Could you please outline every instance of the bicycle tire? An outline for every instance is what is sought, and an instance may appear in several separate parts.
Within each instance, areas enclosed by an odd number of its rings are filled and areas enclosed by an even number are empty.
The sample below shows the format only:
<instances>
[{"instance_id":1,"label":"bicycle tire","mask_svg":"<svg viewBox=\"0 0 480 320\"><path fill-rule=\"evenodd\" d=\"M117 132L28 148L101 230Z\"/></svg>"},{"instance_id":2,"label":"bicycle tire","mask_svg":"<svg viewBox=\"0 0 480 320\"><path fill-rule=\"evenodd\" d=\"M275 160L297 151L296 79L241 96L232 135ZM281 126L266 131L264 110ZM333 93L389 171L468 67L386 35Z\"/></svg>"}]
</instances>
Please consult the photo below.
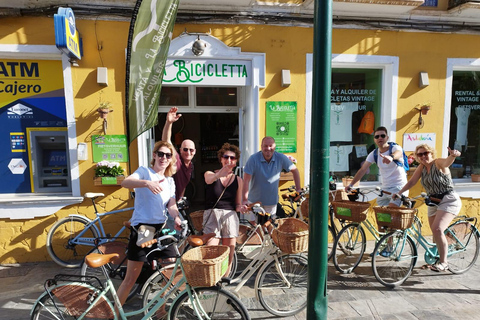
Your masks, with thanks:
<instances>
[{"instance_id":1,"label":"bicycle tire","mask_svg":"<svg viewBox=\"0 0 480 320\"><path fill-rule=\"evenodd\" d=\"M247 310L241 301L234 295L228 291L218 287L200 287L198 288L191 288L192 292L197 298L195 301L201 304L202 309L207 313L210 319L251 320ZM194 308L193 308L187 291L183 291L182 293L174 303L171 309L169 316L169 320L184 320L197 319Z\"/></svg>"},{"instance_id":2,"label":"bicycle tire","mask_svg":"<svg viewBox=\"0 0 480 320\"><path fill-rule=\"evenodd\" d=\"M169 280L165 274L165 268L161 269L156 271L145 283L141 291L143 297L142 300L142 304L145 309L145 315L152 309L147 307L151 300L155 298L158 292L162 290ZM179 292L175 292L165 301L165 310L167 313L170 309L171 305L177 296L178 296ZM157 317L155 315L149 319L152 320L159 320L164 317Z\"/></svg>"},{"instance_id":3,"label":"bicycle tire","mask_svg":"<svg viewBox=\"0 0 480 320\"><path fill-rule=\"evenodd\" d=\"M417 249L414 242L411 237L407 235L404 231L397 230L383 236L378 242L373 253L372 264L372 268L375 278L383 285L390 288L394 288L399 286L404 283L411 274L416 263L417 257Z\"/></svg>"},{"instance_id":4,"label":"bicycle tire","mask_svg":"<svg viewBox=\"0 0 480 320\"><path fill-rule=\"evenodd\" d=\"M340 273L347 274L351 273L358 265L361 261L366 248L366 237L365 232L361 225L357 223L351 223L342 228L335 240L332 256L333 256L333 262L335 267Z\"/></svg>"},{"instance_id":5,"label":"bicycle tire","mask_svg":"<svg viewBox=\"0 0 480 320\"><path fill-rule=\"evenodd\" d=\"M62 284L49 289L51 296L45 291L35 303L32 309L31 320L43 320L58 319L71 320L78 319L78 316L85 311L88 306L87 299L98 294L99 290L86 284L66 283L68 284ZM113 318L115 313L114 308L110 301L104 297L97 303L99 305L90 311L86 317L89 319L102 319ZM62 288L66 292L71 292L70 290L81 289L81 298L76 294L71 294L67 295L63 293L57 295L54 291L61 292ZM65 298L61 298L63 294Z\"/></svg>"},{"instance_id":6,"label":"bicycle tire","mask_svg":"<svg viewBox=\"0 0 480 320\"><path fill-rule=\"evenodd\" d=\"M333 255L333 251L335 240L335 235L334 230L329 224L328 229L328 260L330 260L331 259Z\"/></svg>"},{"instance_id":7,"label":"bicycle tire","mask_svg":"<svg viewBox=\"0 0 480 320\"><path fill-rule=\"evenodd\" d=\"M72 268L77 268L81 266L86 255L93 248L93 241L92 246L72 244L69 241L84 230L89 222L86 218L75 216L70 216L62 219L55 223L49 231L47 235L46 247L49 254L54 262L63 267ZM99 236L98 231L92 226L82 235L87 238L98 238Z\"/></svg>"},{"instance_id":8,"label":"bicycle tire","mask_svg":"<svg viewBox=\"0 0 480 320\"><path fill-rule=\"evenodd\" d=\"M478 258L479 252L479 238L476 227L467 222L459 222L461 223L452 224L446 231L447 241L449 242L448 251L448 265L451 272L455 274L460 274L465 272L472 268ZM449 230L455 234L454 238L449 231Z\"/></svg>"},{"instance_id":9,"label":"bicycle tire","mask_svg":"<svg viewBox=\"0 0 480 320\"><path fill-rule=\"evenodd\" d=\"M108 263L104 265L112 282L114 286L116 291L118 291L118 289L125 277L127 268L126 263L126 257L125 260L121 258L122 265L117 264L113 263ZM86 263L82 263L80 274L83 276L94 276L103 281L105 277L101 268L93 268L89 267ZM136 296L137 292L140 288L140 283L135 283L128 295L126 301L128 301ZM103 251L99 248L94 248L88 253L96 253L101 254L110 253L114 253L114 250ZM126 243L123 252L115 252L119 253L121 257L125 257ZM108 245L113 243L106 243L104 245Z\"/></svg>"},{"instance_id":10,"label":"bicycle tire","mask_svg":"<svg viewBox=\"0 0 480 320\"><path fill-rule=\"evenodd\" d=\"M308 260L306 256L297 254L278 256L279 265L274 261L270 262L266 267L264 267L257 277L256 285L258 298L262 306L270 313L276 316L282 317L295 315L301 311L306 307L307 303L308 271ZM289 283L287 285L280 274L280 269L283 274Z\"/></svg>"}]
</instances>

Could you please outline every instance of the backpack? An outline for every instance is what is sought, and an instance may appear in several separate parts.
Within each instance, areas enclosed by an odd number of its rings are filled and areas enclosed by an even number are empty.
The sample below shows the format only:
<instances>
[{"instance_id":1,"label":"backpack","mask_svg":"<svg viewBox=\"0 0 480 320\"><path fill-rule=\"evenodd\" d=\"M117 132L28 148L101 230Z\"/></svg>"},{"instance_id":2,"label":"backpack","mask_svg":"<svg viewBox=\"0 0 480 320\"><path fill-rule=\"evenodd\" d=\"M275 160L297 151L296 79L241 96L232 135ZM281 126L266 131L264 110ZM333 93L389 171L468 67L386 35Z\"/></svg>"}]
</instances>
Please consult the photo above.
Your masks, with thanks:
<instances>
[{"instance_id":1,"label":"backpack","mask_svg":"<svg viewBox=\"0 0 480 320\"><path fill-rule=\"evenodd\" d=\"M403 164L398 160L393 160L397 165L398 166L403 166L406 172L409 170L408 158L402 148L403 156ZM377 159L378 161L378 148L376 148L373 153L375 164L376 162L378 166ZM394 145L398 145L394 142L388 142L389 146L389 153L392 154L392 149Z\"/></svg>"}]
</instances>

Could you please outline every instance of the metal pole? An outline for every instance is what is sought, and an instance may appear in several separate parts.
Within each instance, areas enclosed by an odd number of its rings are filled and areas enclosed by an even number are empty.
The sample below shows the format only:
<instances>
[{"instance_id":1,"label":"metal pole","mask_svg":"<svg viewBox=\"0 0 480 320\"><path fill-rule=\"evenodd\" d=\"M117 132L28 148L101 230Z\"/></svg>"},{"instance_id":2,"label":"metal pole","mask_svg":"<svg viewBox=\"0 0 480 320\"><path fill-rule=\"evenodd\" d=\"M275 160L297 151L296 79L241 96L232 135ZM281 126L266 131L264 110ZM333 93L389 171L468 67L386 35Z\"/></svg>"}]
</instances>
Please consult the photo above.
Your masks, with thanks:
<instances>
[{"instance_id":1,"label":"metal pole","mask_svg":"<svg viewBox=\"0 0 480 320\"><path fill-rule=\"evenodd\" d=\"M331 66L332 7L332 0L315 0L314 25L313 66L312 102L311 163L309 221L310 230L309 245L309 266L308 273L309 279L308 290L307 319L327 319L327 302L326 287L327 283L328 211L329 150L330 114Z\"/></svg>"}]
</instances>

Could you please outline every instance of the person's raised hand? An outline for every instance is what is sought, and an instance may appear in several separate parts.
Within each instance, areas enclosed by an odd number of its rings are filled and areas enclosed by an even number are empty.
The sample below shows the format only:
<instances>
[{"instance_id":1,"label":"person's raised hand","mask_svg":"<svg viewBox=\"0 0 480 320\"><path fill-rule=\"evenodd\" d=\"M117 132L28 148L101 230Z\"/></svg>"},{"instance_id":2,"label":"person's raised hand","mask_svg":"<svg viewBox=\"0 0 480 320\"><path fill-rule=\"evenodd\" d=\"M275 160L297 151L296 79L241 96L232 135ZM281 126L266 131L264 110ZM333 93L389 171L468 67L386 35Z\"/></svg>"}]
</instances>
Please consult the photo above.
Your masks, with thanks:
<instances>
[{"instance_id":1,"label":"person's raised hand","mask_svg":"<svg viewBox=\"0 0 480 320\"><path fill-rule=\"evenodd\" d=\"M176 122L182 115L181 114L177 114L178 108L176 107L171 107L167 114L167 121L170 123Z\"/></svg>"},{"instance_id":2,"label":"person's raised hand","mask_svg":"<svg viewBox=\"0 0 480 320\"><path fill-rule=\"evenodd\" d=\"M449 154L449 156L455 157L459 157L461 154L461 152L455 149L453 150L449 147L447 147Z\"/></svg>"}]
</instances>

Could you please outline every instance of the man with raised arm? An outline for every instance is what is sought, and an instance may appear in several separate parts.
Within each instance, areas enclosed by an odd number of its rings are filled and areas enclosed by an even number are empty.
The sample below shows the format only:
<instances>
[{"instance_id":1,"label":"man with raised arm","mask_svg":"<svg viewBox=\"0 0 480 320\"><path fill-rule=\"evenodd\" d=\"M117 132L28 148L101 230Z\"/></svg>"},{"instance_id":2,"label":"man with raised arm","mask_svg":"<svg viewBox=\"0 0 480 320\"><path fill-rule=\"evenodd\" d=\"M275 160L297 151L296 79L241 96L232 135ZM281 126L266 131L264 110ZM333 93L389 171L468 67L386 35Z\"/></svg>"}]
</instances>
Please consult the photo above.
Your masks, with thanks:
<instances>
[{"instance_id":1,"label":"man with raised arm","mask_svg":"<svg viewBox=\"0 0 480 320\"><path fill-rule=\"evenodd\" d=\"M242 212L246 212L246 205L249 203L261 202L266 212L273 216L276 214L277 204L279 199L278 194L278 190L280 177L280 173L284 170L293 174L296 190L301 192L300 176L297 168L287 156L275 151L276 146L274 138L267 136L262 139L261 148L262 150L250 156L244 168L242 199L243 201Z\"/></svg>"},{"instance_id":2,"label":"man with raised arm","mask_svg":"<svg viewBox=\"0 0 480 320\"><path fill-rule=\"evenodd\" d=\"M176 188L175 193L177 202L183 196L186 188L191 178L194 168L192 160L196 152L194 141L186 139L181 143L180 151L175 154L177 161L177 169L175 175L173 176ZM173 123L177 121L182 115L177 113L178 109L177 107L172 107L166 115L166 121L162 133L162 140L171 143L172 127Z\"/></svg>"}]
</instances>

